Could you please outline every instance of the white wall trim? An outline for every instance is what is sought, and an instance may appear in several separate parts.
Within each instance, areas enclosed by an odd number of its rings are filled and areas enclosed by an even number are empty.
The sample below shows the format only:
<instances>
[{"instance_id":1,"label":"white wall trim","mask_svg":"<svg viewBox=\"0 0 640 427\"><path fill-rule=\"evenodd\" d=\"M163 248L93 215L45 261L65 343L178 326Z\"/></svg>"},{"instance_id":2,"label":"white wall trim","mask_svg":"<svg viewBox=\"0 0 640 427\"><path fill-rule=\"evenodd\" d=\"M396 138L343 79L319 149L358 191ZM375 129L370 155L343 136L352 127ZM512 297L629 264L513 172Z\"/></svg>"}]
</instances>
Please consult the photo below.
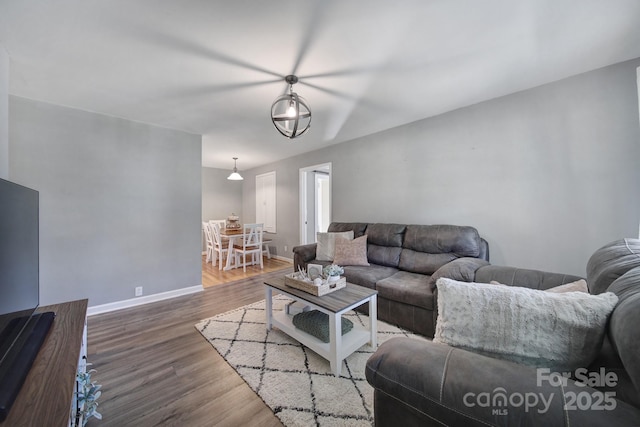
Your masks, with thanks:
<instances>
[{"instance_id":1,"label":"white wall trim","mask_svg":"<svg viewBox=\"0 0 640 427\"><path fill-rule=\"evenodd\" d=\"M87 316L95 315L146 304L173 298L203 291L204 289L202 285L194 286L166 292L130 299L106 304L88 307ZM293 264L293 259L280 256L271 256L273 258Z\"/></svg>"},{"instance_id":2,"label":"white wall trim","mask_svg":"<svg viewBox=\"0 0 640 427\"><path fill-rule=\"evenodd\" d=\"M275 255L277 256L272 255L272 259L273 258L293 264L294 260L292 258L288 258L283 256Z\"/></svg>"},{"instance_id":3,"label":"white wall trim","mask_svg":"<svg viewBox=\"0 0 640 427\"><path fill-rule=\"evenodd\" d=\"M194 286L180 289L131 299L111 303L95 306L88 307L87 316L90 316L105 313L113 311L137 306L168 299L199 292L205 290L201 284Z\"/></svg>"}]
</instances>

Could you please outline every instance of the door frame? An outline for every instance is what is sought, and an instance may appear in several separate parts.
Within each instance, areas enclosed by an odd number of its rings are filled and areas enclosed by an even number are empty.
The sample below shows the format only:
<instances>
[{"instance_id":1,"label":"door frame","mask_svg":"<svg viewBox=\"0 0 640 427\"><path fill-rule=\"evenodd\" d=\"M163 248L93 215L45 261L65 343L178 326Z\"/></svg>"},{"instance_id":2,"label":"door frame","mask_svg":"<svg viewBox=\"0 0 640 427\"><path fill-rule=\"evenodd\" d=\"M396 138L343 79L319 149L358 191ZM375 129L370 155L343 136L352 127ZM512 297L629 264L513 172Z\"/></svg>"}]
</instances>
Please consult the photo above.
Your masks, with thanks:
<instances>
[{"instance_id":1,"label":"door frame","mask_svg":"<svg viewBox=\"0 0 640 427\"><path fill-rule=\"evenodd\" d=\"M330 194L329 201L329 223L331 222L332 210L332 165L331 161L326 163L318 164L302 168L299 169L299 212L300 234L300 245L311 243L307 237L308 235L308 227L309 225L307 219L310 214L316 215L316 212L311 213L307 210L309 198L314 198L316 194L309 194L308 187L310 177L311 178L314 171L319 170L327 171L329 175L329 190Z\"/></svg>"}]
</instances>

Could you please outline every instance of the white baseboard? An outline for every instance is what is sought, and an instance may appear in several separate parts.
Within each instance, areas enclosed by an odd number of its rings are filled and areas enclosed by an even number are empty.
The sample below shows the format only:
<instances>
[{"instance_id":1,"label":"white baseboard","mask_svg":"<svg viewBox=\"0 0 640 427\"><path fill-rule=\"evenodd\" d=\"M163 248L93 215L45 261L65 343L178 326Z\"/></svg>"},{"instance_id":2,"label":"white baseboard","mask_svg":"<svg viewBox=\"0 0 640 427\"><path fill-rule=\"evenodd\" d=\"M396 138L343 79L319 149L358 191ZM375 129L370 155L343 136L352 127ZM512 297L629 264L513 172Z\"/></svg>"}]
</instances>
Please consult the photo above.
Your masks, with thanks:
<instances>
[{"instance_id":1,"label":"white baseboard","mask_svg":"<svg viewBox=\"0 0 640 427\"><path fill-rule=\"evenodd\" d=\"M200 284L195 286L159 293L111 303L95 306L88 307L87 312L87 316L90 316L105 313L113 311L137 306L181 296L203 291L204 287Z\"/></svg>"},{"instance_id":2,"label":"white baseboard","mask_svg":"<svg viewBox=\"0 0 640 427\"><path fill-rule=\"evenodd\" d=\"M87 316L101 314L113 311L137 306L159 301L190 294L199 292L205 290L201 284L194 286L166 292L146 296L95 306L88 307L87 312ZM293 264L293 259L280 256L271 256L273 258Z\"/></svg>"}]
</instances>

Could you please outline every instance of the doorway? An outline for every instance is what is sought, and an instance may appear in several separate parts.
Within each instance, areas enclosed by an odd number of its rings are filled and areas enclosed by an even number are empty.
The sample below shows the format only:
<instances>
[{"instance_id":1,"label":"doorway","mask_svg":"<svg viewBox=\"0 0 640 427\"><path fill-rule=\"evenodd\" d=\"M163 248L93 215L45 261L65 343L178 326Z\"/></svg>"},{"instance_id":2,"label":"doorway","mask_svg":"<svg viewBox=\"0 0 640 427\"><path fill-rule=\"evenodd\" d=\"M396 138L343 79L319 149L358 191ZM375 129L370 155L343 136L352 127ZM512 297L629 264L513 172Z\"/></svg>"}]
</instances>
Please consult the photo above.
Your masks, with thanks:
<instances>
[{"instance_id":1,"label":"doorway","mask_svg":"<svg viewBox=\"0 0 640 427\"><path fill-rule=\"evenodd\" d=\"M331 220L331 163L325 163L300 169L300 244L316 243L316 232L326 232Z\"/></svg>"}]
</instances>

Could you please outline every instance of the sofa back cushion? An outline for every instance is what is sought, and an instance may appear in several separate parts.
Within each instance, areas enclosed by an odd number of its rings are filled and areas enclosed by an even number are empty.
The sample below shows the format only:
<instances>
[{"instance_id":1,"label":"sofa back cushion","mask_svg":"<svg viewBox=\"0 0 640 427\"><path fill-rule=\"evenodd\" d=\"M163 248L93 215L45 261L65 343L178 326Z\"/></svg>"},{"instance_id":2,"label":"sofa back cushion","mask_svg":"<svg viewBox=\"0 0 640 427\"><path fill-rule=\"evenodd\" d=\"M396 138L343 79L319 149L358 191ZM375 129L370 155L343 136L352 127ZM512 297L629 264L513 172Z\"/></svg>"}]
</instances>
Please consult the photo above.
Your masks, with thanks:
<instances>
[{"instance_id":1,"label":"sofa back cushion","mask_svg":"<svg viewBox=\"0 0 640 427\"><path fill-rule=\"evenodd\" d=\"M609 286L618 278L633 268L640 266L640 239L628 238L624 238L612 242L596 250L587 263L587 281L591 294L597 294L606 291Z\"/></svg>"},{"instance_id":2,"label":"sofa back cushion","mask_svg":"<svg viewBox=\"0 0 640 427\"><path fill-rule=\"evenodd\" d=\"M470 257L479 258L482 252L480 236L475 228L468 226L442 225L408 225L405 232L399 264L401 270L424 274L432 274L443 265L460 257Z\"/></svg>"},{"instance_id":3,"label":"sofa back cushion","mask_svg":"<svg viewBox=\"0 0 640 427\"><path fill-rule=\"evenodd\" d=\"M556 287L582 279L581 277L560 273L556 273L537 270L506 266L489 265L478 268L475 274L474 282L489 283L493 281L512 286L524 287L532 289L544 290Z\"/></svg>"},{"instance_id":4,"label":"sofa back cushion","mask_svg":"<svg viewBox=\"0 0 640 427\"><path fill-rule=\"evenodd\" d=\"M368 244L368 248L367 253L369 262L383 266L398 267L400 260L404 235L407 226L400 224L369 224L366 229Z\"/></svg>"},{"instance_id":5,"label":"sofa back cushion","mask_svg":"<svg viewBox=\"0 0 640 427\"><path fill-rule=\"evenodd\" d=\"M354 231L354 238L357 238L365 234L365 231L368 225L367 223L349 222L332 222L329 226L327 232L339 232Z\"/></svg>"}]
</instances>

